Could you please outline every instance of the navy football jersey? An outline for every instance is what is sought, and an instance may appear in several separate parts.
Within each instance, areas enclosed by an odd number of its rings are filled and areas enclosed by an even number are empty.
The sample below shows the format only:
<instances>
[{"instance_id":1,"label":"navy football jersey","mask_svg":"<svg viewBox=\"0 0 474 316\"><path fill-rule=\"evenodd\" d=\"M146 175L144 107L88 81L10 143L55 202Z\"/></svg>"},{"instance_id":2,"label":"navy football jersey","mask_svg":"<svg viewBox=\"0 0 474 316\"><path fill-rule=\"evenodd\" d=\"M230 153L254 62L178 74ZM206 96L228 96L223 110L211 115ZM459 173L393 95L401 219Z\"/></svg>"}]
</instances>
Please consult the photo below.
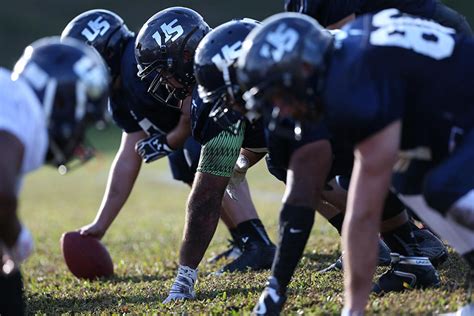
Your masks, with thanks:
<instances>
[{"instance_id":1,"label":"navy football jersey","mask_svg":"<svg viewBox=\"0 0 474 316\"><path fill-rule=\"evenodd\" d=\"M150 82L145 80L141 81L137 76L137 65L134 53L134 44L135 40L133 37L126 45L121 64L120 83L119 87L113 87L109 101L109 108L116 123L124 132L129 133L135 132L143 130L149 135L157 133L167 133L173 129L178 123L181 113L179 110L161 103L147 92Z\"/></svg>"},{"instance_id":2,"label":"navy football jersey","mask_svg":"<svg viewBox=\"0 0 474 316\"><path fill-rule=\"evenodd\" d=\"M454 30L426 20L401 14L397 9L389 9L376 14L361 17L347 27L336 37L335 46L326 76L323 100L331 130L337 132L346 129L346 135L351 135L353 141L358 142L398 120L403 121L401 150L416 149L412 154L423 160L439 161L454 149L457 141L474 126L474 65L472 57L474 53L474 41L466 37L456 36Z\"/></svg>"}]
</instances>

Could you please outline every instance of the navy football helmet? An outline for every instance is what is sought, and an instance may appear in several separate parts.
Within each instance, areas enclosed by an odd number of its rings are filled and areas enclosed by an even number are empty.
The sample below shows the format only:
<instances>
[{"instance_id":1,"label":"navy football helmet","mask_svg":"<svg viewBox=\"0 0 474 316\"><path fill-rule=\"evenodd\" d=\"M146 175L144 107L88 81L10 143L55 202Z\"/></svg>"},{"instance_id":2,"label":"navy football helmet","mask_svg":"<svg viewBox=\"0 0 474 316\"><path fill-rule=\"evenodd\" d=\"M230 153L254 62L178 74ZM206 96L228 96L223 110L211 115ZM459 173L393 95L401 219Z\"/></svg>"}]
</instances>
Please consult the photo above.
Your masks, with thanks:
<instances>
[{"instance_id":1,"label":"navy football helmet","mask_svg":"<svg viewBox=\"0 0 474 316\"><path fill-rule=\"evenodd\" d=\"M263 21L261 26L253 30L243 43L243 49L237 64L237 73L240 86L246 91L243 96L247 110L264 114L267 120L270 131L279 132L278 128L284 128L278 124L281 120L278 108L271 105L271 98L276 95L290 96L300 102L304 103L308 110L308 119L319 117L320 107L316 104L323 83L328 55L333 46L333 37L312 18L298 13L279 13ZM292 137L301 138L301 122L296 122L294 129L291 133Z\"/></svg>"},{"instance_id":2,"label":"navy football helmet","mask_svg":"<svg viewBox=\"0 0 474 316\"><path fill-rule=\"evenodd\" d=\"M117 77L120 73L120 67L124 49L128 41L134 37L134 33L129 30L122 18L113 12L101 9L95 9L84 12L71 20L67 25L61 34L61 38L70 37L75 38L88 44L94 47L105 60L110 69L112 78Z\"/></svg>"},{"instance_id":3,"label":"navy football helmet","mask_svg":"<svg viewBox=\"0 0 474 316\"><path fill-rule=\"evenodd\" d=\"M252 29L256 27L259 22L251 19L240 19L231 21L220 25L205 36L198 46L194 61L194 70L198 88L199 95L205 103L212 104L212 108L209 116L223 128L236 133L232 128L238 120L242 119L242 115L238 112L244 112L245 109L241 91L237 81L235 65L240 54L243 42ZM238 107L237 111L232 107Z\"/></svg>"},{"instance_id":4,"label":"navy football helmet","mask_svg":"<svg viewBox=\"0 0 474 316\"><path fill-rule=\"evenodd\" d=\"M161 102L173 106L169 101L173 98L181 100L188 96L195 84L195 79L193 69L195 51L200 41L210 30L209 26L198 13L193 10L182 7L173 7L161 11L152 16L144 25L139 32L136 39L135 53L139 69L138 76L143 79L152 76L153 79L149 87L148 92ZM162 97L161 86L166 86L170 93L164 98Z\"/></svg>"},{"instance_id":5,"label":"navy football helmet","mask_svg":"<svg viewBox=\"0 0 474 316\"><path fill-rule=\"evenodd\" d=\"M49 146L46 161L58 167L63 166L60 170L67 171L66 165L74 158L89 158L82 144L87 123L88 111L97 107L101 107L106 102L109 82L109 74L103 61L96 51L83 43L73 39L62 40L58 37L39 39L26 48L23 55L16 64L11 78L15 80L20 77L25 80L36 94L43 107L47 123L49 139Z\"/></svg>"}]
</instances>

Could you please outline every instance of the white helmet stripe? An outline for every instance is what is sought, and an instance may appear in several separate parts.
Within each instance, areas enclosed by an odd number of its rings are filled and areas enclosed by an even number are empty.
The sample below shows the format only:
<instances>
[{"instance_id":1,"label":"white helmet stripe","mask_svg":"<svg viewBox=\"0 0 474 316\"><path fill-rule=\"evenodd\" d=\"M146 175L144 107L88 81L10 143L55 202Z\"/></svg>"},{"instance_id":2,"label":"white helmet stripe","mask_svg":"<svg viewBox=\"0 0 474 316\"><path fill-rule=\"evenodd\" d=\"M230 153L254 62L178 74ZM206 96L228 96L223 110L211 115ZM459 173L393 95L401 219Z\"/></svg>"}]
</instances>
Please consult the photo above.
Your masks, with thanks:
<instances>
[{"instance_id":1,"label":"white helmet stripe","mask_svg":"<svg viewBox=\"0 0 474 316\"><path fill-rule=\"evenodd\" d=\"M79 79L76 84L76 100L75 117L76 121L80 121L84 117L86 112L87 94L87 89L83 82Z\"/></svg>"},{"instance_id":2,"label":"white helmet stripe","mask_svg":"<svg viewBox=\"0 0 474 316\"><path fill-rule=\"evenodd\" d=\"M58 84L56 79L50 79L47 84L46 86L43 100L43 104L45 116L47 118L47 122L49 122L55 98L57 87Z\"/></svg>"}]
</instances>

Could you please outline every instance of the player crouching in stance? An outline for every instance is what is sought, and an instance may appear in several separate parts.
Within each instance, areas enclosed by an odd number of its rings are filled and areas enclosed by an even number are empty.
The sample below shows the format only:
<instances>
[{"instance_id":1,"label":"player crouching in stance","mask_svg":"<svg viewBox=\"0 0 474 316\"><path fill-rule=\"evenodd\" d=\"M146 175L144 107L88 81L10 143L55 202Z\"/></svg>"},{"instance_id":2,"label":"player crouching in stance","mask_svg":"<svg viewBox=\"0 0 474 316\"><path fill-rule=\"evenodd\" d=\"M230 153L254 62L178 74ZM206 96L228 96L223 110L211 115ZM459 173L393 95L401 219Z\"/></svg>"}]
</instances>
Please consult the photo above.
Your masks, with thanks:
<instances>
[{"instance_id":1,"label":"player crouching in stance","mask_svg":"<svg viewBox=\"0 0 474 316\"><path fill-rule=\"evenodd\" d=\"M153 75L142 78L137 77L137 62L135 58L135 34L129 30L122 18L109 10L93 9L82 13L71 20L62 33L62 37L72 37L85 42L97 50L111 70L112 80L110 87L109 109L114 121L122 130L122 141L109 172L109 180L101 204L94 221L80 229L82 234L102 238L122 209L133 188L141 169L142 161L149 163L167 156L174 179L182 181L191 186L199 159L201 145L191 137L189 105L179 108L180 100L174 96L170 97L168 89L164 86L148 90L152 87ZM232 200L228 197L224 203L224 211L223 218L232 235L234 246L216 258L223 257L235 259L240 253L241 238L245 238L246 227L255 224L256 211L249 199ZM176 41L169 41L178 49L184 47L189 51L194 51L199 41L209 29L202 19L201 32L195 32L192 40L183 33ZM194 31L193 25L187 25L182 31ZM248 192L248 187L241 185L238 190L245 188ZM252 222L246 221L248 213ZM175 20L169 16L170 21Z\"/></svg>"},{"instance_id":2,"label":"player crouching in stance","mask_svg":"<svg viewBox=\"0 0 474 316\"><path fill-rule=\"evenodd\" d=\"M59 38L47 38L37 41L26 48L24 53L15 66L13 73L0 68L0 150L2 154L0 162L0 254L2 258L0 276L0 315L20 315L24 313L22 293L23 289L19 264L29 256L33 247L33 240L28 230L22 225L17 212L18 197L24 175L42 166L44 162L58 167L67 165L81 148L85 130L90 117L104 108L108 84L108 72L100 57L89 47L75 40L60 42Z\"/></svg>"},{"instance_id":3,"label":"player crouching in stance","mask_svg":"<svg viewBox=\"0 0 474 316\"><path fill-rule=\"evenodd\" d=\"M195 181L188 200L186 224L180 254L178 274L165 302L178 299L191 299L195 297L194 287L197 277L197 268L215 232L220 212L220 205L230 180L233 176L235 163L240 167L238 171L243 179L247 169L266 154L263 125L255 125L237 113L228 111L222 112L222 106L241 102L241 93L236 82L234 64L239 54L242 42L250 31L258 24L252 20L244 19L228 22L218 27L204 37L197 49L194 61L194 68L200 97L195 96L191 110L193 127L193 134L203 145ZM256 270L270 268L276 250L261 225L244 243L243 254L235 261L221 270L221 272L251 269ZM231 121L229 128L221 123ZM238 194L233 198L245 198Z\"/></svg>"},{"instance_id":4,"label":"player crouching in stance","mask_svg":"<svg viewBox=\"0 0 474 316\"><path fill-rule=\"evenodd\" d=\"M237 160L242 143L243 131L236 135L222 131L213 135L203 144L202 151L187 206L187 213L185 229L180 255L180 267L178 276L190 277L187 288L182 287L183 297L193 297L193 285L197 273L196 269L207 248L216 228L215 216L219 217L221 205L231 201L235 214L243 210L234 207L236 203L246 208L247 218L241 218L235 222L241 233L242 253L235 261L225 266L222 270L230 272L251 269L255 270L269 268L275 247L269 240L264 228L255 211L249 213L248 209L252 204L246 183L241 182L247 189L236 193L233 200L224 193ZM182 100L181 109L187 109L192 112L201 102L194 74L195 54L199 43L209 31L209 27L198 13L190 9L178 7L174 7L159 12L150 18L141 29L137 36L135 53L140 70L138 76L144 80L151 79L148 91L153 94L161 87L165 87L170 92L166 99L175 98ZM250 144L251 149L265 146L254 146ZM261 253L270 254L262 256L268 260L262 259Z\"/></svg>"},{"instance_id":5,"label":"player crouching in stance","mask_svg":"<svg viewBox=\"0 0 474 316\"><path fill-rule=\"evenodd\" d=\"M298 121L320 121L322 116L334 135L343 134L353 145L355 158L343 230L343 248L345 252L345 302L344 315L363 315L366 304L376 263L377 242L382 207L390 185L404 203L411 207L428 225L444 238L473 266L474 235L469 222L473 209L474 180L464 175L472 170L474 121L473 90L465 87L473 86L474 70L465 65L474 51L474 42L462 36L456 36L454 30L429 21L405 15L393 8L379 13L358 18L333 39L315 20L298 14L280 14L268 19L260 29L247 38L239 64L239 78L248 91L246 96L248 108L270 108L273 121L288 118ZM260 314L280 311L284 293L278 286L278 280L273 279L263 293L255 311ZM428 265L428 259L422 258L401 258L402 264ZM394 275L416 285L417 280L402 274ZM277 43L271 40L276 33L283 38ZM301 136L301 129L295 129L293 134Z\"/></svg>"}]
</instances>

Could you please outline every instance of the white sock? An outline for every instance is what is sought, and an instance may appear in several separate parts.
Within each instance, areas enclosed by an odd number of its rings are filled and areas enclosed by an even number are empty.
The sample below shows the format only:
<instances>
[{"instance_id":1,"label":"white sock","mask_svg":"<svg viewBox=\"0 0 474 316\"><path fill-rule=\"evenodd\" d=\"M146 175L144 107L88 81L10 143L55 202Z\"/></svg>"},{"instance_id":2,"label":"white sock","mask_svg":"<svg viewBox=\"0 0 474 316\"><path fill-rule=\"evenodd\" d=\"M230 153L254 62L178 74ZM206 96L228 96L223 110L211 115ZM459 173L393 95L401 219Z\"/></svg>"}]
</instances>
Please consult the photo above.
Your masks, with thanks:
<instances>
[{"instance_id":1,"label":"white sock","mask_svg":"<svg viewBox=\"0 0 474 316\"><path fill-rule=\"evenodd\" d=\"M346 307L345 306L341 312L341 316L363 316L364 314L364 312L362 311L354 311Z\"/></svg>"},{"instance_id":2,"label":"white sock","mask_svg":"<svg viewBox=\"0 0 474 316\"><path fill-rule=\"evenodd\" d=\"M179 265L178 270L178 276L182 276L187 278L187 279L191 280L193 284L195 284L197 280L198 273L198 269L193 269L187 266L181 265Z\"/></svg>"}]
</instances>

